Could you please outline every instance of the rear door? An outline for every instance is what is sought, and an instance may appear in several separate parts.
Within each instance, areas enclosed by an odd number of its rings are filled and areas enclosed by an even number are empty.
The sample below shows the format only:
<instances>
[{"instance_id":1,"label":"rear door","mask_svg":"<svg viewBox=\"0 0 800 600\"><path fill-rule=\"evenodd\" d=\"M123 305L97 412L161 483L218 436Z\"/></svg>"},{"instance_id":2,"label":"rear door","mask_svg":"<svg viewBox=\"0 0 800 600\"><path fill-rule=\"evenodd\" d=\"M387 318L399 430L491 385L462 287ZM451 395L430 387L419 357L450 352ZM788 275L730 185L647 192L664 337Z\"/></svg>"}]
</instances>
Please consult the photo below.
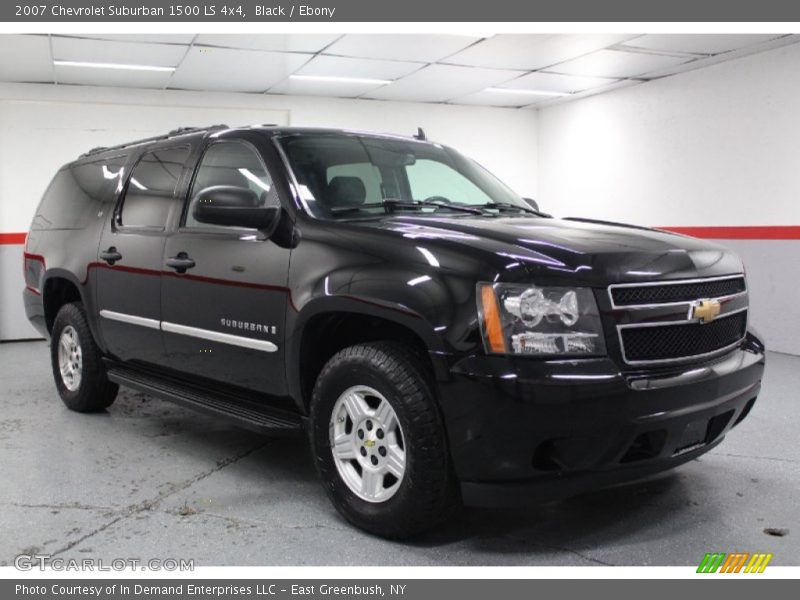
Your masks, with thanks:
<instances>
[{"instance_id":1,"label":"rear door","mask_svg":"<svg viewBox=\"0 0 800 600\"><path fill-rule=\"evenodd\" d=\"M101 335L108 353L120 360L161 364L165 358L159 323L161 316L160 304L162 260L170 215L174 210L178 210L177 195L188 179L187 164L192 148L186 143L144 151L134 166L100 241L96 273L98 320Z\"/></svg>"},{"instance_id":2,"label":"rear door","mask_svg":"<svg viewBox=\"0 0 800 600\"><path fill-rule=\"evenodd\" d=\"M192 265L185 269L166 266L161 293L162 325L169 366L189 376L200 377L278 396L286 394L283 339L285 314L289 300L287 285L290 249L279 246L255 230L207 225L196 221L192 213L199 191L210 186L230 185L248 188L256 192L260 206L280 205L276 188L257 147L259 138L245 132L236 132L221 139L211 139L196 170L177 231L166 239L163 263L168 265L182 259Z\"/></svg>"}]
</instances>

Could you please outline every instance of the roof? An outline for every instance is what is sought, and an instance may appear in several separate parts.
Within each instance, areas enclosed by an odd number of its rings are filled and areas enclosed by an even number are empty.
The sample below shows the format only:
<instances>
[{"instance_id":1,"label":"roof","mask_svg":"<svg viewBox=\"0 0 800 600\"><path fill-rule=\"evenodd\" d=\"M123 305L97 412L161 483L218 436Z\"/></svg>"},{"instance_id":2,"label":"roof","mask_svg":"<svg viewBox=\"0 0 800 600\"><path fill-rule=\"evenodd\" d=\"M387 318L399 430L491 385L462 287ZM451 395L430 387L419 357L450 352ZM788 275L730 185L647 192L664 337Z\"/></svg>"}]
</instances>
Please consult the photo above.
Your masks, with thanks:
<instances>
[{"instance_id":1,"label":"roof","mask_svg":"<svg viewBox=\"0 0 800 600\"><path fill-rule=\"evenodd\" d=\"M285 126L269 124L235 127L220 124L203 127L181 127L170 131L164 134L132 141L112 146L94 148L81 155L78 160L101 155L109 152L162 141L188 136L204 136L213 133L217 134L237 130L261 131L273 136L297 134L308 135L322 135L335 134L358 135L391 139L401 139L411 141L425 141L424 134L420 128L416 136L403 136L395 134L383 133L369 131L334 128Z\"/></svg>"}]
</instances>

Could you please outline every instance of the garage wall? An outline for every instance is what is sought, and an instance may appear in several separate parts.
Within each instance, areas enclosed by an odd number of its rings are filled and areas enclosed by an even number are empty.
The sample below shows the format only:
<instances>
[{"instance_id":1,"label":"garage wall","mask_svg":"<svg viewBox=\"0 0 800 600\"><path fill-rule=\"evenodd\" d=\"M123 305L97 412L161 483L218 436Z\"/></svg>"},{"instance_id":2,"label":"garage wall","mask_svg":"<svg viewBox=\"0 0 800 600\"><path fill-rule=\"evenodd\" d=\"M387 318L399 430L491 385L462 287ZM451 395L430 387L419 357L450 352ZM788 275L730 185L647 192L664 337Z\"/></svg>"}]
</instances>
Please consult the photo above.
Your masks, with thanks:
<instances>
[{"instance_id":1,"label":"garage wall","mask_svg":"<svg viewBox=\"0 0 800 600\"><path fill-rule=\"evenodd\" d=\"M794 45L601 95L539 110L539 200L543 209L562 216L584 216L678 229L693 235L713 238L738 252L744 258L750 282L753 323L773 350L800 354L800 312L797 308L796 289L800 276L800 160L800 45Z\"/></svg>"},{"instance_id":2,"label":"garage wall","mask_svg":"<svg viewBox=\"0 0 800 600\"><path fill-rule=\"evenodd\" d=\"M28 338L37 335L25 318L21 298L23 240L36 206L54 171L91 147L112 144L161 133L180 126L226 123L232 125L266 123L354 128L412 135L421 125L431 139L455 146L489 168L523 195L536 194L536 112L491 108L247 94L211 93L21 84L0 84L0 340Z\"/></svg>"}]
</instances>

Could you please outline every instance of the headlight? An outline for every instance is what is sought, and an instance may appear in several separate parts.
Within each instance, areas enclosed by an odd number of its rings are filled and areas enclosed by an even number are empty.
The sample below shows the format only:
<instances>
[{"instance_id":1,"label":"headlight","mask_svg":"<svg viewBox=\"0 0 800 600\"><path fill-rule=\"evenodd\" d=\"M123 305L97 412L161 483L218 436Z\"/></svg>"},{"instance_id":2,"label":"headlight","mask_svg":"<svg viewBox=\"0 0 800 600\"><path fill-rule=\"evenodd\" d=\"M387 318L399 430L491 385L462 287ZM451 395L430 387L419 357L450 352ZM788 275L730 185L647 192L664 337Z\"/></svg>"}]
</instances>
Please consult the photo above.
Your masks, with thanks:
<instances>
[{"instance_id":1,"label":"headlight","mask_svg":"<svg viewBox=\"0 0 800 600\"><path fill-rule=\"evenodd\" d=\"M557 356L600 355L605 354L605 346L599 312L592 292L589 288L538 287L529 285L480 283L478 287L478 308L485 347L488 353L509 353L545 356Z\"/></svg>"}]
</instances>

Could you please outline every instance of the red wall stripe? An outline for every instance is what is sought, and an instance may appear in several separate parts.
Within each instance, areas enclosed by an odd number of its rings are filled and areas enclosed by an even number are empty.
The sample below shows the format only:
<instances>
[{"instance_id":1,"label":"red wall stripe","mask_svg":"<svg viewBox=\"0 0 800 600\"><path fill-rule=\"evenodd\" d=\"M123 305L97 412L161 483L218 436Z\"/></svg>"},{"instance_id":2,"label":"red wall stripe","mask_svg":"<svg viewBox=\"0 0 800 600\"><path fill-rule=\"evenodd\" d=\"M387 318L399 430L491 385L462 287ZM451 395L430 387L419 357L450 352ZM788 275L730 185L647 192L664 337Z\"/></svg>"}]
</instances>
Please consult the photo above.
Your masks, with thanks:
<instances>
[{"instance_id":1,"label":"red wall stripe","mask_svg":"<svg viewBox=\"0 0 800 600\"><path fill-rule=\"evenodd\" d=\"M0 245L19 245L25 243L26 235L25 233L0 233Z\"/></svg>"},{"instance_id":2,"label":"red wall stripe","mask_svg":"<svg viewBox=\"0 0 800 600\"><path fill-rule=\"evenodd\" d=\"M800 240L800 226L723 226L717 227L690 226L686 227L664 227L658 228L668 231L706 239L747 240Z\"/></svg>"},{"instance_id":3,"label":"red wall stripe","mask_svg":"<svg viewBox=\"0 0 800 600\"><path fill-rule=\"evenodd\" d=\"M707 239L754 240L800 240L800 226L669 226L658 228L667 231ZM21 245L25 243L26 233L0 233L0 245Z\"/></svg>"}]
</instances>

